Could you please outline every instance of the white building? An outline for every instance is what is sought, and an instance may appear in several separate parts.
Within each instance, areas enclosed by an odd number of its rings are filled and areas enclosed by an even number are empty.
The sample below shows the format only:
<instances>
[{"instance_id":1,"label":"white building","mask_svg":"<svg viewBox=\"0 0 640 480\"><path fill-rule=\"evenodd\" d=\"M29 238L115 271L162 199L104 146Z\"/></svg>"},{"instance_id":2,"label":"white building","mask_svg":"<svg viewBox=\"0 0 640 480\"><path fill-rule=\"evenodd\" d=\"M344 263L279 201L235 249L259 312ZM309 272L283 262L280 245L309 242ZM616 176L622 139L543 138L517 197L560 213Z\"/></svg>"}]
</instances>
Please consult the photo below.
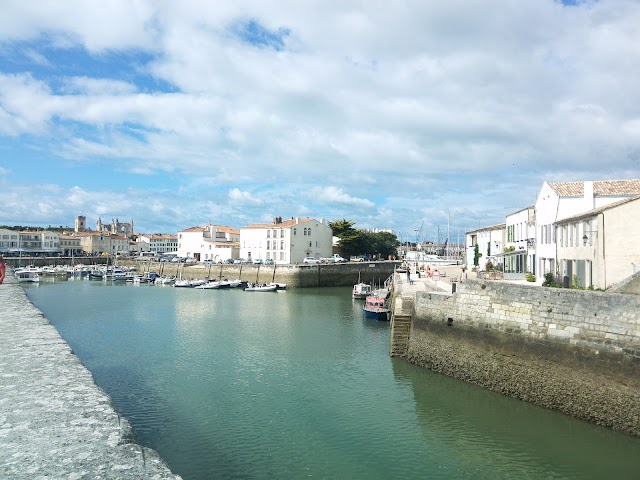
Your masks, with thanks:
<instances>
[{"instance_id":1,"label":"white building","mask_svg":"<svg viewBox=\"0 0 640 480\"><path fill-rule=\"evenodd\" d=\"M156 255L168 253L176 253L178 250L178 236L169 234L139 234L136 241L137 246L136 251L147 251L154 252Z\"/></svg>"},{"instance_id":2,"label":"white building","mask_svg":"<svg viewBox=\"0 0 640 480\"><path fill-rule=\"evenodd\" d=\"M9 253L13 251L17 252L19 247L19 232L13 230L5 229L0 229L0 252L5 253Z\"/></svg>"},{"instance_id":3,"label":"white building","mask_svg":"<svg viewBox=\"0 0 640 480\"><path fill-rule=\"evenodd\" d=\"M332 229L322 221L309 218L293 218L283 221L281 217L276 217L272 223L266 224L252 224L240 229L240 257L247 259L272 259L277 263L288 264L301 263L305 257L323 258L331 256L333 249L333 240Z\"/></svg>"},{"instance_id":4,"label":"white building","mask_svg":"<svg viewBox=\"0 0 640 480\"><path fill-rule=\"evenodd\" d=\"M562 182L544 182L539 194L535 205L536 217L536 254L537 260L536 277L543 278L544 274L550 272L554 274L560 274L556 259L556 242L554 225L558 220L570 217L640 194L640 180L594 181Z\"/></svg>"},{"instance_id":5,"label":"white building","mask_svg":"<svg viewBox=\"0 0 640 480\"><path fill-rule=\"evenodd\" d=\"M507 215L505 225L505 236L504 253L501 254L504 268L504 275L505 279L524 279L527 272L535 273L536 261L535 238L536 231L535 224L535 208L532 206Z\"/></svg>"},{"instance_id":6,"label":"white building","mask_svg":"<svg viewBox=\"0 0 640 480\"><path fill-rule=\"evenodd\" d=\"M71 256L79 254L83 252L81 241L80 237L76 236L77 235L60 234L59 238L60 244L60 249L61 253L65 256Z\"/></svg>"},{"instance_id":7,"label":"white building","mask_svg":"<svg viewBox=\"0 0 640 480\"><path fill-rule=\"evenodd\" d=\"M640 269L640 221L640 195L608 204L577 215L559 220L555 225L555 237L557 241L557 257L560 276L571 286L606 289L628 277Z\"/></svg>"},{"instance_id":8,"label":"white building","mask_svg":"<svg viewBox=\"0 0 640 480\"><path fill-rule=\"evenodd\" d=\"M486 264L490 259L494 265L501 260L501 255L503 251L504 239L505 223L490 226L471 231L466 233L467 267L470 270L474 268L480 271L486 270ZM476 249L478 257L478 266L475 265Z\"/></svg>"},{"instance_id":9,"label":"white building","mask_svg":"<svg viewBox=\"0 0 640 480\"><path fill-rule=\"evenodd\" d=\"M187 257L196 259L197 261L212 260L217 263L230 259L238 258L240 235L240 231L230 226L211 225L193 227L185 230L179 231L177 237L178 242L177 249L177 255L181 257Z\"/></svg>"}]
</instances>

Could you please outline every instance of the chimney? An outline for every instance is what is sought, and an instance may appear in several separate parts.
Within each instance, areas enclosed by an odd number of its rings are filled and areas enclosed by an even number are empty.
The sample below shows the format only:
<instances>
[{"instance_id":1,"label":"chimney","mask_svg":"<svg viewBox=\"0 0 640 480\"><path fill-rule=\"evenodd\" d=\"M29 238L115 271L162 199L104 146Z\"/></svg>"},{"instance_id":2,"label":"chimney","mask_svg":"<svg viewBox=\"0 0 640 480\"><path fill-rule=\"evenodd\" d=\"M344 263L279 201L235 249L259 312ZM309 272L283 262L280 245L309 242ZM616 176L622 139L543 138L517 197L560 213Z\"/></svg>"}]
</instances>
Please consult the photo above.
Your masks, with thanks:
<instances>
[{"instance_id":1,"label":"chimney","mask_svg":"<svg viewBox=\"0 0 640 480\"><path fill-rule=\"evenodd\" d=\"M295 223L296 225L299 224L299 217L296 217L295 219Z\"/></svg>"},{"instance_id":2,"label":"chimney","mask_svg":"<svg viewBox=\"0 0 640 480\"><path fill-rule=\"evenodd\" d=\"M594 181L585 181L583 189L584 191L584 196L586 208L589 210L595 208Z\"/></svg>"}]
</instances>

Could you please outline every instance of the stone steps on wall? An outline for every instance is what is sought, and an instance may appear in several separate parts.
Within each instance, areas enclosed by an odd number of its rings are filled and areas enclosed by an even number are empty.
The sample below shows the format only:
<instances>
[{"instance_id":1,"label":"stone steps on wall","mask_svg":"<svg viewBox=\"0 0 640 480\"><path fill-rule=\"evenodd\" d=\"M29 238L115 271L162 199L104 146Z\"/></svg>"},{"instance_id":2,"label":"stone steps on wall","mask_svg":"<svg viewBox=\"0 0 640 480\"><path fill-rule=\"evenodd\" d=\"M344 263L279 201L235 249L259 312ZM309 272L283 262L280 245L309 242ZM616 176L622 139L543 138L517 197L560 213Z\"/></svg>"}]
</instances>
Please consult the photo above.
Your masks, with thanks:
<instances>
[{"instance_id":1,"label":"stone steps on wall","mask_svg":"<svg viewBox=\"0 0 640 480\"><path fill-rule=\"evenodd\" d=\"M398 315L394 314L391 327L391 341L390 356L405 356L408 348L411 325L411 316L407 315Z\"/></svg>"}]
</instances>

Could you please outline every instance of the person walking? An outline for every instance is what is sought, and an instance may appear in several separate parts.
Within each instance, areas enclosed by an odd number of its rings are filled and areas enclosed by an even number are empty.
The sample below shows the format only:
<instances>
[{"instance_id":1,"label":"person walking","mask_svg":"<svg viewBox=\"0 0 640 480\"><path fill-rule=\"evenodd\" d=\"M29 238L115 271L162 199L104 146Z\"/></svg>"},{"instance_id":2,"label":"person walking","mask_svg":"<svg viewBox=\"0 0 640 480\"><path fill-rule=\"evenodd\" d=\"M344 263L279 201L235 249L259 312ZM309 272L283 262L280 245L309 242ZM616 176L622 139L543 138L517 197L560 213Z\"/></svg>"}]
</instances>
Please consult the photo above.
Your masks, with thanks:
<instances>
[{"instance_id":1,"label":"person walking","mask_svg":"<svg viewBox=\"0 0 640 480\"><path fill-rule=\"evenodd\" d=\"M411 270L409 266L408 265L406 271L407 277L407 281L410 285L411 281L411 277L410 279L411 271Z\"/></svg>"},{"instance_id":2,"label":"person walking","mask_svg":"<svg viewBox=\"0 0 640 480\"><path fill-rule=\"evenodd\" d=\"M5 276L6 268L3 257L0 254L0 284L2 284L4 280Z\"/></svg>"}]
</instances>

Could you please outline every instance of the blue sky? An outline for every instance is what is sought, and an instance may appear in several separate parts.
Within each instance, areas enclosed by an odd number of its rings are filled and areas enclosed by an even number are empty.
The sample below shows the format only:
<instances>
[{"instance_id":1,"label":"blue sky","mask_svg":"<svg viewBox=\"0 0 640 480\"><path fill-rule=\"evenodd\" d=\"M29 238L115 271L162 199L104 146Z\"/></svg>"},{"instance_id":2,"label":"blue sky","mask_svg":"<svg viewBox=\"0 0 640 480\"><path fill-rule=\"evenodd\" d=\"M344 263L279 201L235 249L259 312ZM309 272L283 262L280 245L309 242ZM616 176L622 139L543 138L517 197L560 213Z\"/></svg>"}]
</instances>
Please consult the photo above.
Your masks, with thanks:
<instances>
[{"instance_id":1,"label":"blue sky","mask_svg":"<svg viewBox=\"0 0 640 480\"><path fill-rule=\"evenodd\" d=\"M640 178L640 3L634 0L569 1L537 0L496 0L489 5L478 0L379 2L323 1L160 2L7 1L0 19L0 225L72 225L75 215L84 214L91 226L97 218L134 220L138 232L170 232L210 222L237 227L281 216L353 221L361 228L390 228L406 237L423 227L423 238L430 241L450 228L453 242L464 230L502 222L506 214L533 204L543 182Z\"/></svg>"}]
</instances>

